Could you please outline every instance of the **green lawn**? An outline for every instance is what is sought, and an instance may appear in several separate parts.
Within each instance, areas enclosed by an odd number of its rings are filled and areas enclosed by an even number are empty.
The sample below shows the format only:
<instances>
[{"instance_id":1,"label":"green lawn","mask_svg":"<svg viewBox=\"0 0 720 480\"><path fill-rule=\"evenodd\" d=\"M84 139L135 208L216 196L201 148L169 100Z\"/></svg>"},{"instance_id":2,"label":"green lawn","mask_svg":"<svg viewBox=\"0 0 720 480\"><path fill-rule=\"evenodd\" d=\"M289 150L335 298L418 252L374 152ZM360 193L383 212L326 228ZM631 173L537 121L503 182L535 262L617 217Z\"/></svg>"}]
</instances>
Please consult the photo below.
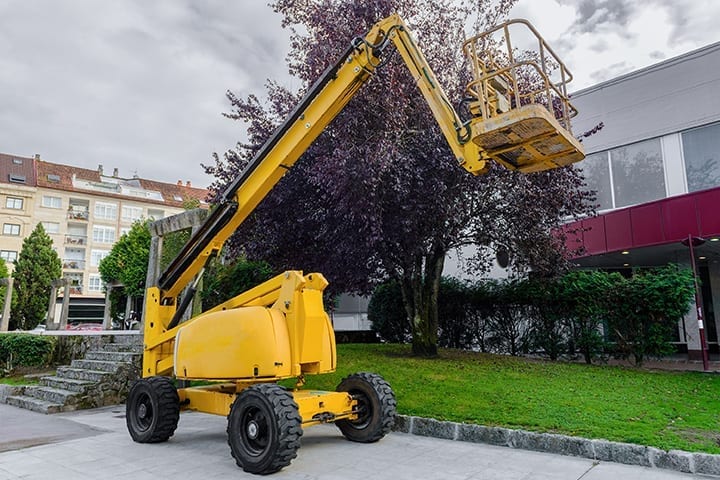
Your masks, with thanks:
<instances>
[{"instance_id":1,"label":"green lawn","mask_svg":"<svg viewBox=\"0 0 720 480\"><path fill-rule=\"evenodd\" d=\"M13 385L13 386L32 385L37 384L39 380L38 378L26 378L23 376L9 376L7 377L0 377L0 384Z\"/></svg>"},{"instance_id":2,"label":"green lawn","mask_svg":"<svg viewBox=\"0 0 720 480\"><path fill-rule=\"evenodd\" d=\"M430 360L411 357L408 345L338 345L338 370L333 374L308 377L307 387L333 391L343 376L358 371L378 372L391 384L397 396L399 413L439 419L557 433L649 445L661 448L720 453L720 375L707 374L647 371L628 368L547 362L502 356L443 350L438 358Z\"/></svg>"}]
</instances>

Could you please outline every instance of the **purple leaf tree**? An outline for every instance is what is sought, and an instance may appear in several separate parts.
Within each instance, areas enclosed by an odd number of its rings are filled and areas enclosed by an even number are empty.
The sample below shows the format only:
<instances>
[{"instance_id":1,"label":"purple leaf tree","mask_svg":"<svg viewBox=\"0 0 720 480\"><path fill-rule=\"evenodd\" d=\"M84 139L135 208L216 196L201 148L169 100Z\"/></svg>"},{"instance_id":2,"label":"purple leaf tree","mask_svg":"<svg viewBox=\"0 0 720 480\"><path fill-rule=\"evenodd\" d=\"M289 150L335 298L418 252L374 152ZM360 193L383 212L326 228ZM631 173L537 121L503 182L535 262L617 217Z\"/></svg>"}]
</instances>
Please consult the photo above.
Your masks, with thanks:
<instances>
[{"instance_id":1,"label":"purple leaf tree","mask_svg":"<svg viewBox=\"0 0 720 480\"><path fill-rule=\"evenodd\" d=\"M298 269L321 272L329 279L333 292L369 293L376 284L392 277L400 282L408 321L413 332L413 353L429 357L437 354L437 302L440 279L447 253L471 245L483 247L502 245L512 250L515 269L549 272L563 268L563 242L551 231L568 219L591 212L581 177L573 167L525 176L494 166L486 176L474 177L458 166L427 105L398 55L394 55L356 96L238 230L229 245L230 254L266 260L279 269ZM465 2L426 0L302 0L278 0L271 6L284 17L284 26L292 31L289 71L309 86L338 56L354 36L364 35L375 22L397 11L407 21L450 99L460 101L468 76L461 49L468 24L480 29L503 20L515 0ZM226 117L247 122L247 139L204 168L217 179L211 188L219 193L238 174L302 96L302 92L292 92L269 80L264 103L253 94L244 99L227 92L233 110ZM479 247L465 266L478 272L487 269L494 250Z\"/></svg>"}]
</instances>

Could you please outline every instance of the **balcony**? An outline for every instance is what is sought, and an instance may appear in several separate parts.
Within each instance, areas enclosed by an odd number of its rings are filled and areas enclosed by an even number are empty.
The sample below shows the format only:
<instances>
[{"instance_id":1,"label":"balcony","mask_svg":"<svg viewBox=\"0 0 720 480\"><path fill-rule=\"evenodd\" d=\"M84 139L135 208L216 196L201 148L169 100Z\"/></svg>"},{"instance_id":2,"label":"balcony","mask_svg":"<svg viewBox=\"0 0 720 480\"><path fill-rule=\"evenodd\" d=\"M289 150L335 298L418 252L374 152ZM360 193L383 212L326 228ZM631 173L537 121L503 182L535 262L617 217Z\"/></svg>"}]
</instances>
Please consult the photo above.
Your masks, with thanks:
<instances>
[{"instance_id":1,"label":"balcony","mask_svg":"<svg viewBox=\"0 0 720 480\"><path fill-rule=\"evenodd\" d=\"M74 209L72 208L68 210L67 217L70 220L75 220L88 221L89 217L89 210Z\"/></svg>"},{"instance_id":2,"label":"balcony","mask_svg":"<svg viewBox=\"0 0 720 480\"><path fill-rule=\"evenodd\" d=\"M81 245L83 246L87 244L87 236L83 235L75 235L69 234L65 236L65 244L68 245Z\"/></svg>"},{"instance_id":3,"label":"balcony","mask_svg":"<svg viewBox=\"0 0 720 480\"><path fill-rule=\"evenodd\" d=\"M77 285L79 286L71 286L69 289L69 293L72 295L82 295L83 291L83 289L82 285Z\"/></svg>"},{"instance_id":4,"label":"balcony","mask_svg":"<svg viewBox=\"0 0 720 480\"><path fill-rule=\"evenodd\" d=\"M67 259L63 259L63 270L84 270L85 266L85 260Z\"/></svg>"}]
</instances>

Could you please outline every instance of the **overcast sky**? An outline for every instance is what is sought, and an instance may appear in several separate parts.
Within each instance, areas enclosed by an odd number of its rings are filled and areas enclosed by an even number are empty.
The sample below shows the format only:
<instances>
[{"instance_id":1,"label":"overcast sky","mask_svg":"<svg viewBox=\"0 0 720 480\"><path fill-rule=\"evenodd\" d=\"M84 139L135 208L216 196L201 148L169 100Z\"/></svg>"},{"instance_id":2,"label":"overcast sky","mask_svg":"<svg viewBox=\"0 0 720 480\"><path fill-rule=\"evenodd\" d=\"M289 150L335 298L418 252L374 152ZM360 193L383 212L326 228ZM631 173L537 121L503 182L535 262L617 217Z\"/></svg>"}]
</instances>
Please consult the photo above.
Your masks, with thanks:
<instances>
[{"instance_id":1,"label":"overcast sky","mask_svg":"<svg viewBox=\"0 0 720 480\"><path fill-rule=\"evenodd\" d=\"M92 169L102 164L107 172L118 166L122 177L138 176L168 182L191 180L194 186L205 187L213 180L204 174L199 163L211 163L211 152L224 152L243 136L243 125L221 117L228 108L225 92L262 94L266 78L278 79L295 90L301 85L286 75L287 33L280 28L280 18L261 0L110 0L0 0L0 152L30 157L37 153L49 161ZM571 90L577 90L720 40L716 23L720 15L720 0L520 0L512 16L530 19L575 75Z\"/></svg>"}]
</instances>

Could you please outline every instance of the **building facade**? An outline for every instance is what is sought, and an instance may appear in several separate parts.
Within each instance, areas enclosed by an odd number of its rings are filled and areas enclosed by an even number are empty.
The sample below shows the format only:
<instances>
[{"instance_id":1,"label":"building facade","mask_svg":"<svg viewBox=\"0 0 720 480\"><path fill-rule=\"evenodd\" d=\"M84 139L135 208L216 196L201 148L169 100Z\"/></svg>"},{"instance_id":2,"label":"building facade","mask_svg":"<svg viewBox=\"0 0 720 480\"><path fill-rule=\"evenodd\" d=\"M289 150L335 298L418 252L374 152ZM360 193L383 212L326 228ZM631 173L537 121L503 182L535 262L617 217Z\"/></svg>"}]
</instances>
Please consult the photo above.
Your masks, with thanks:
<instances>
[{"instance_id":1,"label":"building facade","mask_svg":"<svg viewBox=\"0 0 720 480\"><path fill-rule=\"evenodd\" d=\"M571 98L580 113L572 124L576 133L590 130L602 123L602 129L583 140L588 158L579 164L591 189L596 191L600 215L570 225L570 231L580 227L581 232L568 238L570 248L583 247L583 253L574 260L581 267L614 270L628 274L634 269L673 263L690 266L690 243L695 244L694 252L702 285L702 304L705 315L705 327L711 352L718 352L718 321L720 317L720 93L720 42L577 92ZM679 324L676 341L681 350L687 349L693 359L701 354L696 310L692 310Z\"/></svg>"},{"instance_id":2,"label":"building facade","mask_svg":"<svg viewBox=\"0 0 720 480\"><path fill-rule=\"evenodd\" d=\"M0 238L0 256L11 264L17 257L22 247L22 241L40 222L53 241L54 247L62 261L63 276L70 283L70 294L74 297L104 297L103 286L98 269L99 262L108 255L114 243L139 219L159 219L183 211L189 200L204 203L208 190L192 187L190 182L172 184L137 178L121 178L117 168L109 175L100 165L96 171L44 161L38 156L31 158L0 154L0 206L0 222L3 228Z\"/></svg>"}]
</instances>

